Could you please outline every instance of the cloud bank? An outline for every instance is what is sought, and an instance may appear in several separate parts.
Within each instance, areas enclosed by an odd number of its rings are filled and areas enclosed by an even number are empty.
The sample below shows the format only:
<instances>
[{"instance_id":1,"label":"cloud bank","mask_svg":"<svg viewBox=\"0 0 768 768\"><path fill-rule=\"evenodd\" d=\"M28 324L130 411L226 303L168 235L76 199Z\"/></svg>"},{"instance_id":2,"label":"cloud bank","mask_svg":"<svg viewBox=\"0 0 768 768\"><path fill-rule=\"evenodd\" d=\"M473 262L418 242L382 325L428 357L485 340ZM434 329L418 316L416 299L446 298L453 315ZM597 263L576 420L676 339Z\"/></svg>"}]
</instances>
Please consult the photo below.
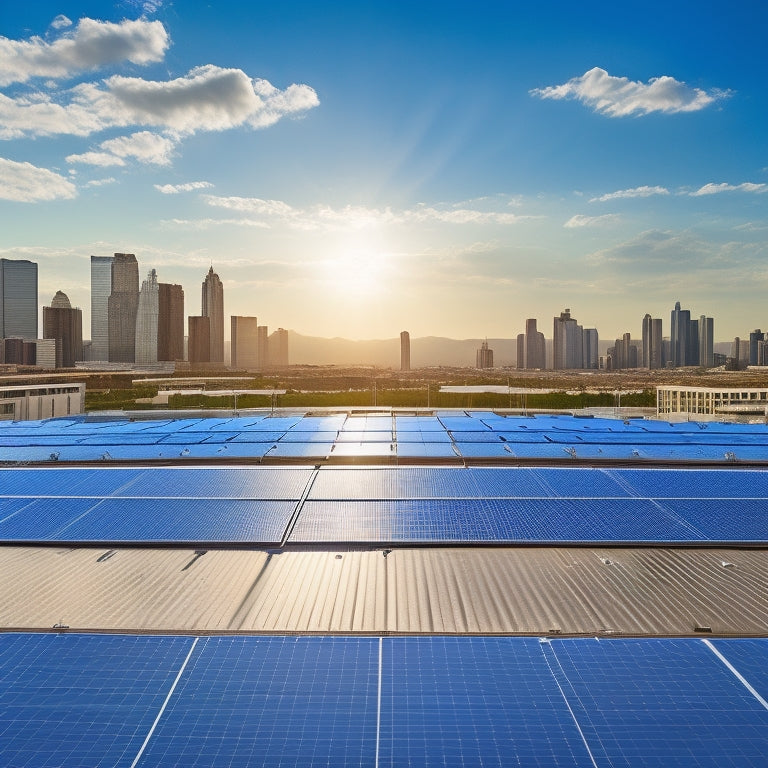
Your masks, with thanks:
<instances>
[{"instance_id":1,"label":"cloud bank","mask_svg":"<svg viewBox=\"0 0 768 768\"><path fill-rule=\"evenodd\" d=\"M579 77L575 77L563 84L528 91L531 95L544 99L562 100L571 99L579 101L598 113L613 117L645 115L655 112L674 113L698 111L727 96L727 92L716 90L705 91L698 88L692 88L670 76L653 77L646 83L609 75L605 70L595 67Z\"/></svg>"},{"instance_id":2,"label":"cloud bank","mask_svg":"<svg viewBox=\"0 0 768 768\"><path fill-rule=\"evenodd\" d=\"M0 199L18 202L29 202L46 201L58 199L71 199L77 196L76 186L63 177L49 170L37 167L27 162L18 162L6 159L0 157Z\"/></svg>"},{"instance_id":3,"label":"cloud bank","mask_svg":"<svg viewBox=\"0 0 768 768\"><path fill-rule=\"evenodd\" d=\"M645 198L656 195L670 195L668 188L657 186L641 186L635 188L620 190L590 199L590 202L605 202L620 199Z\"/></svg>"}]
</instances>

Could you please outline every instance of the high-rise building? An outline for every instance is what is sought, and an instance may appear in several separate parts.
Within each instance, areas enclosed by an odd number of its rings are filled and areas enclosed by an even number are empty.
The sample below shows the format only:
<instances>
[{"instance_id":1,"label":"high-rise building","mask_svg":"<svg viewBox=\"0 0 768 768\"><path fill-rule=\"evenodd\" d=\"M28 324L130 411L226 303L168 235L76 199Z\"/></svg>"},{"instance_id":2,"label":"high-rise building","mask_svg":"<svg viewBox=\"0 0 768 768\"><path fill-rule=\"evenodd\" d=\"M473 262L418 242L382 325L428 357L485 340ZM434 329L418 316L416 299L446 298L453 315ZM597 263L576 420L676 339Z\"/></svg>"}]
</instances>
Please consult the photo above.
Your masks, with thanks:
<instances>
[{"instance_id":1,"label":"high-rise building","mask_svg":"<svg viewBox=\"0 0 768 768\"><path fill-rule=\"evenodd\" d=\"M410 336L408 331L402 331L400 334L400 356L401 362L400 367L401 371L410 371L411 366L410 361Z\"/></svg>"},{"instance_id":2,"label":"high-rise building","mask_svg":"<svg viewBox=\"0 0 768 768\"><path fill-rule=\"evenodd\" d=\"M698 364L705 367L709 368L714 366L714 319L703 315L698 319L698 333L699 355Z\"/></svg>"},{"instance_id":3,"label":"high-rise building","mask_svg":"<svg viewBox=\"0 0 768 768\"><path fill-rule=\"evenodd\" d=\"M38 307L37 300L38 264L27 260L14 260L2 258L0 262L0 338L16 337L27 340L35 340L38 336Z\"/></svg>"},{"instance_id":4,"label":"high-rise building","mask_svg":"<svg viewBox=\"0 0 768 768\"><path fill-rule=\"evenodd\" d=\"M135 362L136 319L138 310L139 288L138 264L134 254L115 253L111 267L111 291L108 302L109 352L109 362Z\"/></svg>"},{"instance_id":5,"label":"high-rise building","mask_svg":"<svg viewBox=\"0 0 768 768\"><path fill-rule=\"evenodd\" d=\"M43 338L55 340L55 349L54 364L56 368L73 368L76 361L82 360L83 356L82 321L82 311L78 308L72 308L69 298L61 291L57 291L49 307L43 307Z\"/></svg>"},{"instance_id":6,"label":"high-rise building","mask_svg":"<svg viewBox=\"0 0 768 768\"><path fill-rule=\"evenodd\" d=\"M108 305L112 284L112 264L114 260L112 256L97 256L91 255L91 347L90 360L107 361L109 358L109 324Z\"/></svg>"},{"instance_id":7,"label":"high-rise building","mask_svg":"<svg viewBox=\"0 0 768 768\"><path fill-rule=\"evenodd\" d=\"M256 317L246 316L232 316L231 317L231 368L251 370L259 368L258 349L258 325Z\"/></svg>"},{"instance_id":8,"label":"high-rise building","mask_svg":"<svg viewBox=\"0 0 768 768\"><path fill-rule=\"evenodd\" d=\"M211 346L209 359L211 363L224 363L224 314L223 285L220 279L211 266L202 286L202 315L210 318L210 342Z\"/></svg>"},{"instance_id":9,"label":"high-rise building","mask_svg":"<svg viewBox=\"0 0 768 768\"><path fill-rule=\"evenodd\" d=\"M700 365L699 323L697 320L691 320L690 310L682 310L678 300L671 314L671 334L670 338L671 352L671 360L673 367Z\"/></svg>"},{"instance_id":10,"label":"high-rise building","mask_svg":"<svg viewBox=\"0 0 768 768\"><path fill-rule=\"evenodd\" d=\"M582 364L585 369L599 369L599 340L597 328L585 328L582 333L583 345Z\"/></svg>"},{"instance_id":11,"label":"high-rise building","mask_svg":"<svg viewBox=\"0 0 768 768\"><path fill-rule=\"evenodd\" d=\"M643 368L656 369L663 367L664 363L662 351L663 347L662 328L662 320L652 318L650 314L646 314L643 319L642 326L642 353L641 364Z\"/></svg>"},{"instance_id":12,"label":"high-rise building","mask_svg":"<svg viewBox=\"0 0 768 768\"><path fill-rule=\"evenodd\" d=\"M553 337L553 368L557 370L572 369L583 369L583 329L570 314L570 309L566 308L559 316L554 318Z\"/></svg>"},{"instance_id":13,"label":"high-rise building","mask_svg":"<svg viewBox=\"0 0 768 768\"><path fill-rule=\"evenodd\" d=\"M262 371L269 367L270 362L269 357L269 339L268 326L257 326L257 369Z\"/></svg>"},{"instance_id":14,"label":"high-rise building","mask_svg":"<svg viewBox=\"0 0 768 768\"><path fill-rule=\"evenodd\" d=\"M159 287L157 347L157 360L162 361L179 361L184 360L184 293L181 285L175 284L159 283Z\"/></svg>"},{"instance_id":15,"label":"high-rise building","mask_svg":"<svg viewBox=\"0 0 768 768\"><path fill-rule=\"evenodd\" d=\"M158 362L158 330L159 308L159 289L155 269L150 269L146 279L142 282L137 311L135 339L135 362L142 364L152 364Z\"/></svg>"},{"instance_id":16,"label":"high-rise building","mask_svg":"<svg viewBox=\"0 0 768 768\"><path fill-rule=\"evenodd\" d=\"M748 362L750 366L759 365L758 358L758 344L765 341L765 336L761 329L756 329L749 334L749 358Z\"/></svg>"},{"instance_id":17,"label":"high-rise building","mask_svg":"<svg viewBox=\"0 0 768 768\"><path fill-rule=\"evenodd\" d=\"M544 369L546 366L546 345L544 334L537 329L537 319L527 319L524 337L524 342L523 367L527 369ZM521 367L519 361L517 367Z\"/></svg>"},{"instance_id":18,"label":"high-rise building","mask_svg":"<svg viewBox=\"0 0 768 768\"><path fill-rule=\"evenodd\" d=\"M188 358L190 365L210 363L210 318L206 316L190 316L188 319Z\"/></svg>"},{"instance_id":19,"label":"high-rise building","mask_svg":"<svg viewBox=\"0 0 768 768\"><path fill-rule=\"evenodd\" d=\"M493 350L489 348L487 340L481 343L481 347L476 352L476 368L481 369L489 369L494 367L493 356Z\"/></svg>"},{"instance_id":20,"label":"high-rise building","mask_svg":"<svg viewBox=\"0 0 768 768\"><path fill-rule=\"evenodd\" d=\"M269 336L268 351L269 366L273 368L278 367L287 367L289 364L288 339L288 331L282 328L279 328Z\"/></svg>"}]
</instances>

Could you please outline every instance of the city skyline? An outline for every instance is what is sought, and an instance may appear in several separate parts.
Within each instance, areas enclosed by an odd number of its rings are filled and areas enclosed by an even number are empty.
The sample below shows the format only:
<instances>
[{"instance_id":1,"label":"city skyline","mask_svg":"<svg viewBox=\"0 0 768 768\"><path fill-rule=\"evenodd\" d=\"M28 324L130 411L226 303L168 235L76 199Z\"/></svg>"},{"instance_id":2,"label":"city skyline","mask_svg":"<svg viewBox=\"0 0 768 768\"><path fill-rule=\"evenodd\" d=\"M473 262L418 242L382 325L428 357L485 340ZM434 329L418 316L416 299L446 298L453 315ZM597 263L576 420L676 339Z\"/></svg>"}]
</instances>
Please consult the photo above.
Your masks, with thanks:
<instances>
[{"instance_id":1,"label":"city skyline","mask_svg":"<svg viewBox=\"0 0 768 768\"><path fill-rule=\"evenodd\" d=\"M254 10L231 2L183 7L161 1L104 3L96 17L85 3L45 1L5 8L0 33L0 215L5 225L0 258L32 260L40 265L40 297L63 291L83 313L83 334L90 337L89 257L129 251L166 282L183 285L188 294L212 263L222 278L228 315L279 318L282 327L326 337L390 338L407 326L412 336L514 337L529 317L547 320L570 306L584 328L598 327L602 338L639 336L642 316L665 317L676 301L717 321L717 338L725 340L764 325L768 172L762 42L768 9L757 3L734 8L718 3L592 3L587 9L560 1L534 7L489 3L373 3L357 6L292 2Z\"/></svg>"}]
</instances>

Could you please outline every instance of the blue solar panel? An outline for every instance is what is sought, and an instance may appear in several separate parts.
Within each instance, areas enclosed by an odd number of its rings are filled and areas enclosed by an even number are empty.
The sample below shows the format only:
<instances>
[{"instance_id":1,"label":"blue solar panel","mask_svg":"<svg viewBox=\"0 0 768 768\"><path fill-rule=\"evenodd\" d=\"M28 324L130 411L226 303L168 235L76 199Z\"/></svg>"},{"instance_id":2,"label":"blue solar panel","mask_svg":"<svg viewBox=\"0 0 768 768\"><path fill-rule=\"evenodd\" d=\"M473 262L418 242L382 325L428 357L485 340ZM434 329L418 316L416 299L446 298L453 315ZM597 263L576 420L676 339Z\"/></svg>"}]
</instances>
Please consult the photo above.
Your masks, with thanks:
<instances>
[{"instance_id":1,"label":"blue solar panel","mask_svg":"<svg viewBox=\"0 0 768 768\"><path fill-rule=\"evenodd\" d=\"M297 468L233 468L188 468L148 468L129 486L114 495L136 497L170 497L256 499L296 499L300 498L313 470L307 467Z\"/></svg>"},{"instance_id":2,"label":"blue solar panel","mask_svg":"<svg viewBox=\"0 0 768 768\"><path fill-rule=\"evenodd\" d=\"M0 735L3 765L31 768L56 768L63 766L129 765L138 753L193 642L190 638L65 635L6 635L0 636Z\"/></svg>"},{"instance_id":3,"label":"blue solar panel","mask_svg":"<svg viewBox=\"0 0 768 768\"><path fill-rule=\"evenodd\" d=\"M521 499L440 499L365 501L306 501L290 537L290 542L414 542L488 541L563 542L675 542L703 541L705 537L692 526L667 514L649 500L628 498L619 500Z\"/></svg>"},{"instance_id":4,"label":"blue solar panel","mask_svg":"<svg viewBox=\"0 0 768 768\"><path fill-rule=\"evenodd\" d=\"M768 747L768 712L733 674L700 642L689 640L614 640L605 641L581 641L559 640L542 645L553 672L594 756L597 765L713 766L764 766Z\"/></svg>"},{"instance_id":5,"label":"blue solar panel","mask_svg":"<svg viewBox=\"0 0 768 768\"><path fill-rule=\"evenodd\" d=\"M272 445L266 455L273 458L324 458L330 454L334 446L333 442L314 442L314 441L298 443L280 441L281 442Z\"/></svg>"},{"instance_id":6,"label":"blue solar panel","mask_svg":"<svg viewBox=\"0 0 768 768\"><path fill-rule=\"evenodd\" d=\"M456 454L453 449L451 443L427 442L405 442L401 439L396 442L396 452L399 457L411 457L415 458L419 457L440 458L456 458Z\"/></svg>"},{"instance_id":7,"label":"blue solar panel","mask_svg":"<svg viewBox=\"0 0 768 768\"><path fill-rule=\"evenodd\" d=\"M273 544L281 541L295 507L295 502L281 501L202 499L125 499L109 498L93 506L88 514L75 517L66 525L61 526L47 538L63 542L101 541L108 542L245 542Z\"/></svg>"},{"instance_id":8,"label":"blue solar panel","mask_svg":"<svg viewBox=\"0 0 768 768\"><path fill-rule=\"evenodd\" d=\"M768 701L768 642L764 639L753 639L712 639L711 644L733 668L734 674L739 675L752 687L757 695Z\"/></svg>"},{"instance_id":9,"label":"blue solar panel","mask_svg":"<svg viewBox=\"0 0 768 768\"><path fill-rule=\"evenodd\" d=\"M14 515L7 517L0 525L0 541L26 541L49 540L55 537L55 532L82 516L99 503L99 499L65 498L55 498L51 499L40 499L32 501Z\"/></svg>"},{"instance_id":10,"label":"blue solar panel","mask_svg":"<svg viewBox=\"0 0 768 768\"><path fill-rule=\"evenodd\" d=\"M477 484L473 470L452 468L402 467L401 468L351 469L329 468L321 470L314 482L309 498L314 499L411 499L441 497L475 497L483 492Z\"/></svg>"},{"instance_id":11,"label":"blue solar panel","mask_svg":"<svg viewBox=\"0 0 768 768\"><path fill-rule=\"evenodd\" d=\"M739 497L768 497L768 470L732 470L710 469L705 470L665 469L623 469L609 471L612 475L632 489L633 493L639 496L662 498Z\"/></svg>"},{"instance_id":12,"label":"blue solar panel","mask_svg":"<svg viewBox=\"0 0 768 768\"><path fill-rule=\"evenodd\" d=\"M750 500L738 499L715 499L679 500L661 500L660 502L666 510L696 527L706 539L713 541L735 542L739 541L752 542L768 542L768 499L763 498Z\"/></svg>"},{"instance_id":13,"label":"blue solar panel","mask_svg":"<svg viewBox=\"0 0 768 768\"><path fill-rule=\"evenodd\" d=\"M536 641L530 638L384 638L380 763L384 765L422 766L437 765L474 766L590 766L589 755Z\"/></svg>"},{"instance_id":14,"label":"blue solar panel","mask_svg":"<svg viewBox=\"0 0 768 768\"><path fill-rule=\"evenodd\" d=\"M125 486L137 478L144 470L117 468L106 468L99 471L91 468L43 469L0 469L0 496L25 496L60 495L99 496L108 495Z\"/></svg>"},{"instance_id":15,"label":"blue solar panel","mask_svg":"<svg viewBox=\"0 0 768 768\"><path fill-rule=\"evenodd\" d=\"M374 765L376 748L378 640L368 638L264 637L203 638L143 755L144 764L158 766L324 766Z\"/></svg>"}]
</instances>

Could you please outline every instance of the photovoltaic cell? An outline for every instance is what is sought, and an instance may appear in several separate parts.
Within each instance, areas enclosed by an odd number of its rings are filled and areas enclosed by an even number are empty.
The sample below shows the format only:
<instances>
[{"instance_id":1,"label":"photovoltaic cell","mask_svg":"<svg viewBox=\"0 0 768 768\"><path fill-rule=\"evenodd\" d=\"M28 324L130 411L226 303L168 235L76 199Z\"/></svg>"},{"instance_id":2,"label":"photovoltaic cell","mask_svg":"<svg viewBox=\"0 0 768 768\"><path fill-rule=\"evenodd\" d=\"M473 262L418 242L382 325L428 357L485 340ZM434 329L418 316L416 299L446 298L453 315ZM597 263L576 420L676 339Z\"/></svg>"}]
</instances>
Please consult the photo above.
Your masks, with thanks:
<instances>
[{"instance_id":1,"label":"photovoltaic cell","mask_svg":"<svg viewBox=\"0 0 768 768\"><path fill-rule=\"evenodd\" d=\"M764 639L755 639L741 638L739 639L714 639L710 642L725 658L735 670L735 673L740 674L755 691L760 696L768 702L768 642Z\"/></svg>"},{"instance_id":2,"label":"photovoltaic cell","mask_svg":"<svg viewBox=\"0 0 768 768\"><path fill-rule=\"evenodd\" d=\"M702 642L687 640L632 640L615 639L607 641L583 641L555 640L541 646L598 765L627 766L645 765L672 766L763 766L768 748L768 712Z\"/></svg>"},{"instance_id":3,"label":"photovoltaic cell","mask_svg":"<svg viewBox=\"0 0 768 768\"><path fill-rule=\"evenodd\" d=\"M295 502L209 499L154 499L148 504L147 500L108 498L94 506L87 515L76 518L50 536L54 540L64 542L98 541L113 542L248 542L273 544L281 540L295 507Z\"/></svg>"},{"instance_id":4,"label":"photovoltaic cell","mask_svg":"<svg viewBox=\"0 0 768 768\"><path fill-rule=\"evenodd\" d=\"M537 640L520 638L422 637L422 638L384 638L380 765L531 766L592 766L588 753L543 657Z\"/></svg>"},{"instance_id":5,"label":"photovoltaic cell","mask_svg":"<svg viewBox=\"0 0 768 768\"><path fill-rule=\"evenodd\" d=\"M203 638L143 756L146 766L277 766L349 766L374 765L376 742L378 641L373 638L261 637Z\"/></svg>"},{"instance_id":6,"label":"photovoltaic cell","mask_svg":"<svg viewBox=\"0 0 768 768\"><path fill-rule=\"evenodd\" d=\"M0 541L38 541L55 539L55 533L64 526L86 514L99 503L99 499L65 498L34 499L16 514L5 519L0 525Z\"/></svg>"},{"instance_id":7,"label":"photovoltaic cell","mask_svg":"<svg viewBox=\"0 0 768 768\"><path fill-rule=\"evenodd\" d=\"M127 636L6 634L0 637L0 736L3 764L20 768L58 768L62 766L130 766L151 726L193 641L189 638Z\"/></svg>"}]
</instances>

